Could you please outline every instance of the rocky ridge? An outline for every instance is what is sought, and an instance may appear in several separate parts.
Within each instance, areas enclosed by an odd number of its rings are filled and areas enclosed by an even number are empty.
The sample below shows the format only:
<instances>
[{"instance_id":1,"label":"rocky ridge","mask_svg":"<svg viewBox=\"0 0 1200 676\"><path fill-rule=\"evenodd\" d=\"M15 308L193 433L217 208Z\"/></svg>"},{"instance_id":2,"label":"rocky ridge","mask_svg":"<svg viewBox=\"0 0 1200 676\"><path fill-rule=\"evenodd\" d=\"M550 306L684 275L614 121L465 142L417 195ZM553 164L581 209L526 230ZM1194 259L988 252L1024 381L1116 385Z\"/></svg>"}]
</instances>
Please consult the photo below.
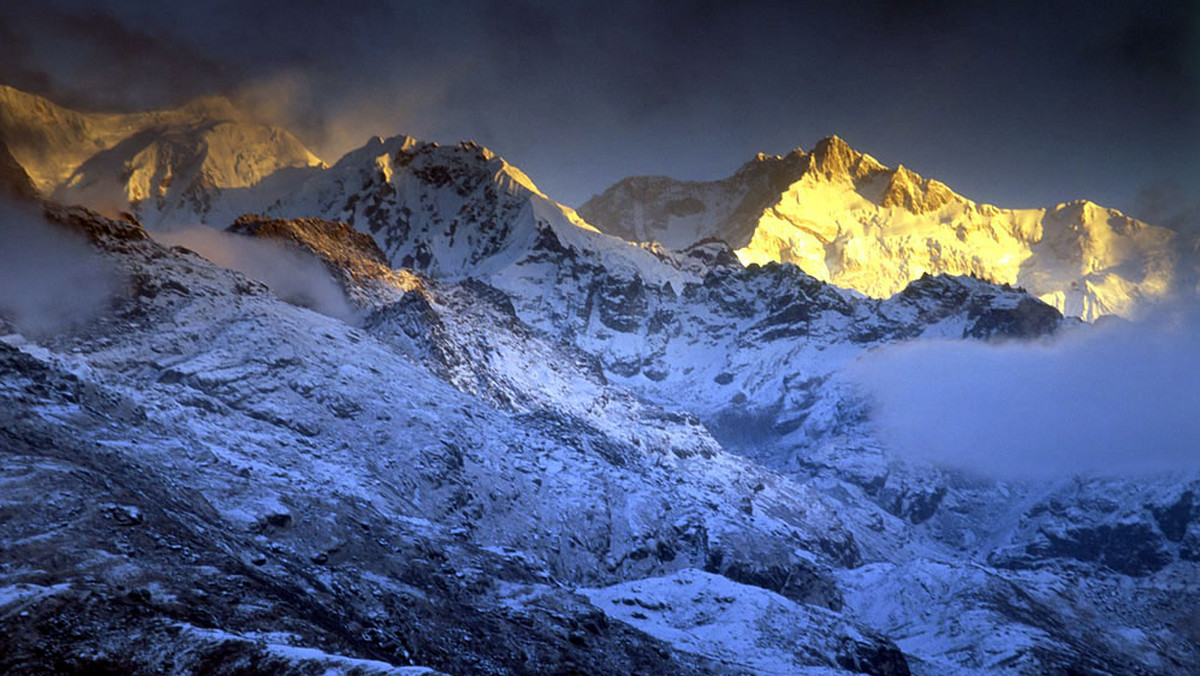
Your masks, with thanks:
<instances>
[{"instance_id":1,"label":"rocky ridge","mask_svg":"<svg viewBox=\"0 0 1200 676\"><path fill-rule=\"evenodd\" d=\"M264 283L153 241L135 218L108 219L79 208L45 206L50 221L85 235L121 281L106 310L69 330L31 338L9 322L0 345L6 465L0 619L15 637L6 670L208 671L446 673L1184 673L1196 659L1197 478L1003 483L896 458L874 432L870 405L843 372L870 349L911 340L1027 340L1088 329L1021 290L965 276L922 275L887 300L840 289L788 263L743 264L734 248L713 238L678 251L603 235L542 194L525 175L477 145L440 146L398 137L374 141L328 170L304 170L269 206L230 225L232 234L276 242L320 262L358 312L341 320L290 304ZM834 149L793 156L822 175L882 176L876 164ZM936 201L938 188L897 172L895 200Z\"/></svg>"}]
</instances>

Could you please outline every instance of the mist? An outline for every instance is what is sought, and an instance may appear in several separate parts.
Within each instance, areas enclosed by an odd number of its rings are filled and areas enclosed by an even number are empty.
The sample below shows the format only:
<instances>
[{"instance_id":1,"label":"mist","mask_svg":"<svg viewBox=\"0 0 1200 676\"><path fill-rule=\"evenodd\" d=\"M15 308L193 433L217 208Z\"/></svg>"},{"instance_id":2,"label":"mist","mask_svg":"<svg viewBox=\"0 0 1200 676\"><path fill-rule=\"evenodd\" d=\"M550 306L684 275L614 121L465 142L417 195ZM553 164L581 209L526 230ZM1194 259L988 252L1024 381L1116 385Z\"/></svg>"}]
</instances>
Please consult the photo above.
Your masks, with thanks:
<instances>
[{"instance_id":1,"label":"mist","mask_svg":"<svg viewBox=\"0 0 1200 676\"><path fill-rule=\"evenodd\" d=\"M109 307L110 300L118 287L118 275L91 246L83 236L46 221L34 207L0 200L0 317L8 321L19 331L31 337L42 337L65 331L94 318Z\"/></svg>"},{"instance_id":2,"label":"mist","mask_svg":"<svg viewBox=\"0 0 1200 676\"><path fill-rule=\"evenodd\" d=\"M1000 344L923 341L880 348L856 363L851 375L872 397L872 417L883 439L902 456L972 473L1008 479L1034 479L1078 475L1125 477L1200 470L1200 332L1200 316L1194 309L1165 312L1138 323L1116 320L1078 328L1050 341Z\"/></svg>"},{"instance_id":3,"label":"mist","mask_svg":"<svg viewBox=\"0 0 1200 676\"><path fill-rule=\"evenodd\" d=\"M181 246L196 252L219 266L237 271L264 283L282 300L343 321L352 321L356 315L340 286L335 282L320 261L283 243L230 234L202 226L153 235L156 240L166 245Z\"/></svg>"}]
</instances>

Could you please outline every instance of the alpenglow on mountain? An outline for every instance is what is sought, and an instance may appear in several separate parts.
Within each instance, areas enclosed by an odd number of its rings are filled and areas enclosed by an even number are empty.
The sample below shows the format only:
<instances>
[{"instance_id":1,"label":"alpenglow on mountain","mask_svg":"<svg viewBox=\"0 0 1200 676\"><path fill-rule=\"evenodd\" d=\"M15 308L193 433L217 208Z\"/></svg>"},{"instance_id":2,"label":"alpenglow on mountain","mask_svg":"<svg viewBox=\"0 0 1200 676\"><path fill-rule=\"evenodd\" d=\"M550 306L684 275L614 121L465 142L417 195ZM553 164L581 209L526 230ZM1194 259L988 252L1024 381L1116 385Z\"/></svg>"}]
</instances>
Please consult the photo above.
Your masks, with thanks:
<instances>
[{"instance_id":1,"label":"alpenglow on mountain","mask_svg":"<svg viewBox=\"0 0 1200 676\"><path fill-rule=\"evenodd\" d=\"M195 224L215 209L224 209L236 216L244 198L250 211L270 190L264 179L279 175L279 170L321 166L321 161L298 140L283 129L250 121L226 99L215 97L200 99L178 109L129 114L77 112L8 86L0 85L0 137L42 195L68 204L85 204L104 211L130 210L142 217L149 227L163 227L175 223Z\"/></svg>"},{"instance_id":2,"label":"alpenglow on mountain","mask_svg":"<svg viewBox=\"0 0 1200 676\"><path fill-rule=\"evenodd\" d=\"M114 217L36 197L47 176L78 176L88 157L49 161L72 145L14 143L10 158L0 145L0 191L18 200L0 211L0 235L18 244L0 298L0 673L209 674L677 674L681 675L1190 674L1200 657L1200 475L999 478L898 453L854 370L882 352L944 346L1002 349L1096 335L1114 325L1079 323L1022 289L965 276L925 274L886 299L843 289L788 263L744 264L730 243L712 238L678 249L606 235L543 193L526 174L475 142L441 145L404 136L376 138L327 167L267 128L235 122L242 145L214 141L212 120L172 112L136 116L131 138L92 142L100 154L123 145L132 167L144 167L135 148L166 148L168 138L191 138L187 155L157 154L154 176L203 176L185 196L128 200ZM779 185L761 177L749 191L767 195ZM65 316L66 296L93 298ZM45 308L46 289L67 288Z\"/></svg>"},{"instance_id":3,"label":"alpenglow on mountain","mask_svg":"<svg viewBox=\"0 0 1200 676\"><path fill-rule=\"evenodd\" d=\"M822 139L809 154L798 149L784 156L759 155L728 178L706 182L686 182L663 177L631 177L618 182L580 207L579 215L598 228L631 241L655 241L677 249L711 237L729 242L743 263L790 262L819 279L875 297L890 297L924 274L972 275L988 281L1022 286L1065 314L1091 320L1108 313L1134 317L1147 306L1195 286L1198 260L1193 242L1168 229L1149 225L1085 200L1036 209L1004 209L966 199L937 180L922 177L901 165L890 169L836 137Z\"/></svg>"},{"instance_id":4,"label":"alpenglow on mountain","mask_svg":"<svg viewBox=\"0 0 1200 676\"><path fill-rule=\"evenodd\" d=\"M1069 316L1092 320L1109 313L1134 318L1154 304L1196 290L1200 265L1195 238L1145 223L1084 200L1038 209L1003 209L961 197L939 181L921 177L905 167L889 168L831 136L806 153L798 149L784 156L759 155L727 179L691 183L662 177L631 177L618 182L574 211L557 205L570 218L632 242L654 242L678 250L712 237L728 242L743 263L791 262L816 278L878 298L890 297L924 274L971 275L990 282L1021 286ZM202 99L177 110L123 115L78 113L13 88L0 86L0 134L43 195L112 212L128 210L153 229L229 222L244 212L380 219L368 200L348 201L389 168L364 154L386 151L369 145L347 155L331 170L287 131L248 120L223 98ZM522 172L506 163L496 170L545 199ZM365 173L362 186L348 180L347 172Z\"/></svg>"}]
</instances>

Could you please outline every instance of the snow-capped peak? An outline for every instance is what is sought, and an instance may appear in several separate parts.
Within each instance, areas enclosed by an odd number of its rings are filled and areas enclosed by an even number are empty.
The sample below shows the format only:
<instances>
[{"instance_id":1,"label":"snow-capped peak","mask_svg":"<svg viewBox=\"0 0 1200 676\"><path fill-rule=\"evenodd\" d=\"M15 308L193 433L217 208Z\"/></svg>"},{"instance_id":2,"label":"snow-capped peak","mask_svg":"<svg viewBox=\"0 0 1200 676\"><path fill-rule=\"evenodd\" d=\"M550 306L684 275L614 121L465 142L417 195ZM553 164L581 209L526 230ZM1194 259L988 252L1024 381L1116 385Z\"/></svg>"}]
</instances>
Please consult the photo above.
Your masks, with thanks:
<instances>
[{"instance_id":1,"label":"snow-capped peak","mask_svg":"<svg viewBox=\"0 0 1200 676\"><path fill-rule=\"evenodd\" d=\"M810 170L830 179L836 177L847 177L853 180L861 180L886 169L872 157L854 150L841 138L835 135L820 139L810 154Z\"/></svg>"},{"instance_id":2,"label":"snow-capped peak","mask_svg":"<svg viewBox=\"0 0 1200 676\"><path fill-rule=\"evenodd\" d=\"M1153 302L1173 296L1177 279L1191 279L1200 262L1194 251L1186 252L1177 233L1133 220L1118 212L1081 200L1046 209L1003 209L964 198L939 181L921 176L902 164L893 169L854 149L836 135L820 140L809 154L795 153L781 158L759 155L728 178L703 183L634 177L622 180L579 208L584 218L602 230L635 241L660 241L677 250L714 236L730 243L743 263L792 262L819 279L875 297L887 298L924 274L974 275L992 282L1023 286L1065 313L1090 320L1106 314L1136 315Z\"/></svg>"},{"instance_id":3,"label":"snow-capped peak","mask_svg":"<svg viewBox=\"0 0 1200 676\"><path fill-rule=\"evenodd\" d=\"M237 206L213 212L221 192L254 187L281 170L324 166L321 160L286 130L250 120L227 99L220 97L199 98L176 109L133 113L85 113L68 110L45 99L10 87L0 87L0 136L41 193L67 203L83 203L108 212L131 211L154 229L176 222L192 224L236 217Z\"/></svg>"}]
</instances>

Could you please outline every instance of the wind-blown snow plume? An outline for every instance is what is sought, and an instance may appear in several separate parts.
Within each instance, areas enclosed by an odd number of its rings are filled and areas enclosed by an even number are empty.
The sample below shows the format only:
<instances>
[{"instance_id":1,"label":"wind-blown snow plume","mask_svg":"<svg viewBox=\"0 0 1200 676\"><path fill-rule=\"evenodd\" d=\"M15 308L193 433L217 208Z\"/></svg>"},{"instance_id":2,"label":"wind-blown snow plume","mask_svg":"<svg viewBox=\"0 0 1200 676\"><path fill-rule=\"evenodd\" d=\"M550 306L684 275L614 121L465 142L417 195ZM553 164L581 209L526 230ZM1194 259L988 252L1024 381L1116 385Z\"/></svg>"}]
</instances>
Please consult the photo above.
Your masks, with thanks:
<instances>
[{"instance_id":1,"label":"wind-blown snow plume","mask_svg":"<svg viewBox=\"0 0 1200 676\"><path fill-rule=\"evenodd\" d=\"M55 333L92 318L105 308L117 285L115 274L81 236L50 224L31 206L0 201L0 317L11 321L18 330L35 335Z\"/></svg>"},{"instance_id":2,"label":"wind-blown snow plume","mask_svg":"<svg viewBox=\"0 0 1200 676\"><path fill-rule=\"evenodd\" d=\"M191 249L220 266L235 270L265 283L283 300L349 322L354 316L354 312L341 289L318 260L281 243L258 240L222 232L202 226L155 235L156 239L165 244Z\"/></svg>"},{"instance_id":3,"label":"wind-blown snow plume","mask_svg":"<svg viewBox=\"0 0 1200 676\"><path fill-rule=\"evenodd\" d=\"M1074 474L1122 476L1200 470L1200 390L1200 316L1194 311L1178 311L1136 323L1118 321L1080 328L1050 342L993 344L926 341L883 348L861 359L852 374L872 394L874 418L885 438L902 454L946 466L1010 478L1038 478Z\"/></svg>"}]
</instances>

